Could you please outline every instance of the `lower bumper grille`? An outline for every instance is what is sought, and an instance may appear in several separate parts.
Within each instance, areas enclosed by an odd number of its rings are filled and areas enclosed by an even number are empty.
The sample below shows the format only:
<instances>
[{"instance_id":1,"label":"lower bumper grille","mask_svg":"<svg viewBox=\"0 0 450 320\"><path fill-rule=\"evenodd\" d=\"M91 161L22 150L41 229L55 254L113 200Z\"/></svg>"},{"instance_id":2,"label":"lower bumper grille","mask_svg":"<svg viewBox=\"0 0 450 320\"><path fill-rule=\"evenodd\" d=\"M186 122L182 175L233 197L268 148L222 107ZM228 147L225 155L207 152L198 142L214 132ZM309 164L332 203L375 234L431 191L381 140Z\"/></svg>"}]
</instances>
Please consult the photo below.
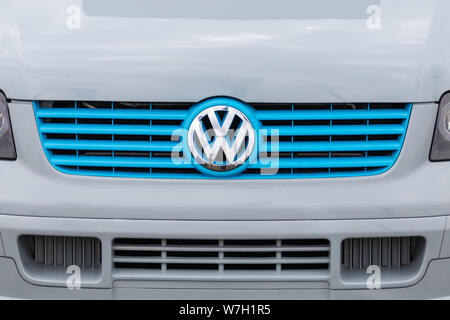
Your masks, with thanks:
<instances>
[{"instance_id":1,"label":"lower bumper grille","mask_svg":"<svg viewBox=\"0 0 450 320\"><path fill-rule=\"evenodd\" d=\"M26 258L27 264L43 267L67 267L73 265L80 267L80 269L101 269L101 244L100 239L88 237L73 237L51 236L36 236L30 235L20 237L22 256Z\"/></svg>"},{"instance_id":2,"label":"lower bumper grille","mask_svg":"<svg viewBox=\"0 0 450 320\"><path fill-rule=\"evenodd\" d=\"M329 268L329 257L330 245L328 240L322 239L280 240L187 240L165 239L116 239L113 244L113 262L116 270L137 269L144 270L150 274L160 274L174 272L188 272L199 270L222 275L248 271L262 272L266 275L280 275L320 270L326 272Z\"/></svg>"},{"instance_id":3,"label":"lower bumper grille","mask_svg":"<svg viewBox=\"0 0 450 320\"><path fill-rule=\"evenodd\" d=\"M81 272L83 285L93 285L105 277L111 276L118 286L123 285L120 281L155 281L154 285L170 287L174 281L162 282L157 281L173 280L194 282L200 287L210 281L229 288L243 282L251 282L259 286L271 288L272 283L277 282L282 287L291 286L297 288L304 285L310 288L325 288L330 282L330 270L340 270L340 279L358 288L365 288L369 266L378 266L381 272L381 282L394 280L400 282L410 281L419 272L424 261L426 245L425 237L350 238L342 241L340 253L331 254L330 239L171 239L149 238L116 238L112 242L108 239L103 244L111 254L106 253L107 261L102 262L102 243L98 238L90 237L47 236L23 235L19 237L19 250L22 266L32 277L51 285L65 285L68 278L68 267L77 266ZM338 257L342 258L331 261L331 257ZM338 248L336 241L333 248Z\"/></svg>"},{"instance_id":4,"label":"lower bumper grille","mask_svg":"<svg viewBox=\"0 0 450 320\"><path fill-rule=\"evenodd\" d=\"M387 237L385 238L362 238L346 239L342 244L342 264L343 268L348 270L359 269L365 269L372 265L375 265L384 268L398 268L410 265L420 258L423 248L424 239L420 237Z\"/></svg>"}]
</instances>

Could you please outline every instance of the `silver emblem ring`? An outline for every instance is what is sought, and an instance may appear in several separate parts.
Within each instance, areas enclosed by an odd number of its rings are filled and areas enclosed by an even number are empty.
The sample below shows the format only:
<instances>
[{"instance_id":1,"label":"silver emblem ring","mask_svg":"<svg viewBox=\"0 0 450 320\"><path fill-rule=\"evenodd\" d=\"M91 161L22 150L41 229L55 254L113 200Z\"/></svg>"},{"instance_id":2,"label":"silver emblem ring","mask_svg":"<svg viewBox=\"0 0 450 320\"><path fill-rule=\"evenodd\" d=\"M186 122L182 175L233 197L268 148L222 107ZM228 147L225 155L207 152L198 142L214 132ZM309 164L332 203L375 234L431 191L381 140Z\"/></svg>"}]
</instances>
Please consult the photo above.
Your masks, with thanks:
<instances>
[{"instance_id":1,"label":"silver emblem ring","mask_svg":"<svg viewBox=\"0 0 450 320\"><path fill-rule=\"evenodd\" d=\"M255 145L255 131L249 119L244 113L233 107L222 105L218 105L206 109L200 112L193 120L190 125L188 132L188 146L193 157L197 163L210 170L223 172L230 171L237 168L245 163L252 153ZM222 121L218 115L219 112L224 114Z\"/></svg>"}]
</instances>

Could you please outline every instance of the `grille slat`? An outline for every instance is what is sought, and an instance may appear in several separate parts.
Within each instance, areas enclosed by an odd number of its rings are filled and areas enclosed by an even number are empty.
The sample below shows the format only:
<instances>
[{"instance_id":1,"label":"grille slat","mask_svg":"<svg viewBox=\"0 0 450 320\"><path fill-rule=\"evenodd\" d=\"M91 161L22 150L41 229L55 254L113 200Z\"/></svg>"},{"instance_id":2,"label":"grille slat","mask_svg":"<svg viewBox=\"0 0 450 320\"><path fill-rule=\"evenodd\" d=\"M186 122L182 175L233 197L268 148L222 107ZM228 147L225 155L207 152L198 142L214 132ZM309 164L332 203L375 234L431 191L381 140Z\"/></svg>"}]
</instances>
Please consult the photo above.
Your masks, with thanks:
<instances>
[{"instance_id":1,"label":"grille slat","mask_svg":"<svg viewBox=\"0 0 450 320\"><path fill-rule=\"evenodd\" d=\"M336 110L332 111L326 110L318 110L314 111L310 110L303 110L285 111L287 110L256 111L255 115L258 120L344 120L349 119L356 120L360 119L364 120L369 119L406 119L409 115L408 111L404 110L386 109L388 110Z\"/></svg>"},{"instance_id":2,"label":"grille slat","mask_svg":"<svg viewBox=\"0 0 450 320\"><path fill-rule=\"evenodd\" d=\"M165 135L170 136L176 133L175 131L179 129L179 126L170 126L166 125L152 126L138 125L110 124L63 124L42 124L39 130L43 133L86 134L101 134L134 135Z\"/></svg>"},{"instance_id":3,"label":"grille slat","mask_svg":"<svg viewBox=\"0 0 450 320\"><path fill-rule=\"evenodd\" d=\"M312 158L292 159L288 159L280 158L278 164L279 162L279 168L327 168L331 167L336 168L346 168L351 167L355 168L360 167L379 167L388 165L393 162L391 157L364 157L358 158L349 157L347 158L334 158L330 159L324 158ZM254 166L250 165L250 169Z\"/></svg>"},{"instance_id":4,"label":"grille slat","mask_svg":"<svg viewBox=\"0 0 450 320\"><path fill-rule=\"evenodd\" d=\"M182 110L172 110L168 111L162 110L145 110L139 109L135 110L129 109L117 109L113 110L97 109L80 109L62 108L54 109L51 108L47 109L41 109L37 111L37 116L41 118L56 118L101 119L119 119L142 120L183 120L188 116L188 111Z\"/></svg>"},{"instance_id":5,"label":"grille slat","mask_svg":"<svg viewBox=\"0 0 450 320\"><path fill-rule=\"evenodd\" d=\"M206 270L210 272L215 271L219 274L247 270L263 270L267 272L280 274L288 270L290 272L310 270L327 270L330 262L329 254L330 246L328 240L320 239L280 240L204 240L150 239L115 239L113 245L113 262L116 269L138 269L155 271L159 270L162 274L174 270L181 271Z\"/></svg>"},{"instance_id":6,"label":"grille slat","mask_svg":"<svg viewBox=\"0 0 450 320\"><path fill-rule=\"evenodd\" d=\"M347 135L369 135L392 134L402 134L406 129L404 125L338 125L324 126L318 125L316 126L294 126L290 127L278 126L264 126L269 131L276 131L281 136L314 136Z\"/></svg>"},{"instance_id":7,"label":"grille slat","mask_svg":"<svg viewBox=\"0 0 450 320\"><path fill-rule=\"evenodd\" d=\"M213 246L195 246L195 251L200 252L209 252L212 250L216 252L295 252L299 251L304 252L316 251L314 252L323 251L329 251L329 246L325 245L321 246L286 246L282 247L281 244L279 247L265 246L226 246L228 247L220 246L219 247ZM112 249L118 252L121 251L161 251L163 250L167 252L174 251L193 251L192 247L182 246L156 246L134 245L115 245Z\"/></svg>"},{"instance_id":8,"label":"grille slat","mask_svg":"<svg viewBox=\"0 0 450 320\"><path fill-rule=\"evenodd\" d=\"M390 150L397 150L401 147L401 143L398 141L333 141L323 142L317 141L319 142L279 142L279 152L311 152L315 151L319 152L338 151L367 151ZM268 152L272 149L268 148Z\"/></svg>"},{"instance_id":9,"label":"grille slat","mask_svg":"<svg viewBox=\"0 0 450 320\"><path fill-rule=\"evenodd\" d=\"M139 157L115 157L112 159L108 157L94 156L74 156L58 155L50 158L53 163L57 165L100 167L114 166L112 167L137 167L172 168L192 168L191 164L187 163L175 163L169 158L148 159ZM293 159L280 158L278 164L280 168L327 168L332 167L337 168L354 167L380 167L389 165L392 161L392 157L375 157L357 158L336 158L332 159L322 158L315 158ZM257 164L248 166L251 168L258 168Z\"/></svg>"},{"instance_id":10,"label":"grille slat","mask_svg":"<svg viewBox=\"0 0 450 320\"><path fill-rule=\"evenodd\" d=\"M43 146L49 160L57 169L66 173L75 174L118 177L153 178L209 178L198 172L193 162L181 160L188 156L183 154L179 129L184 127L184 121L189 115L194 103L150 103L47 101L34 103L37 122ZM358 176L379 174L389 169L395 162L401 149L407 128L412 104L275 104L253 103L254 114L262 130L261 153L255 163L251 163L245 171L236 177L245 179L264 178L317 178ZM174 162L171 157L172 152L178 154L178 160Z\"/></svg>"},{"instance_id":11,"label":"grille slat","mask_svg":"<svg viewBox=\"0 0 450 320\"><path fill-rule=\"evenodd\" d=\"M177 151L181 151L178 142L166 141L168 142L160 142L156 141L152 142L137 141L117 140L113 141L101 140L69 141L62 139L49 139L44 142L44 147L49 149L88 150L104 150L127 151L162 151L166 152ZM343 141L321 142L279 142L278 152L306 152L351 151L370 151L397 150L402 146L400 141ZM268 147L267 151L270 152L272 148Z\"/></svg>"},{"instance_id":12,"label":"grille slat","mask_svg":"<svg viewBox=\"0 0 450 320\"><path fill-rule=\"evenodd\" d=\"M135 257L131 258L115 257L112 262L121 263L144 263L187 264L212 264L216 265L221 264L238 264L243 265L250 264L269 264L273 265L278 264L329 264L329 258L284 258L276 259L254 258L251 259L237 258L210 259L206 258L174 258L170 257L152 258Z\"/></svg>"},{"instance_id":13,"label":"grille slat","mask_svg":"<svg viewBox=\"0 0 450 320\"><path fill-rule=\"evenodd\" d=\"M177 142L160 142L156 141L152 142L136 141L125 141L117 140L113 141L101 140L77 141L69 141L62 139L49 139L44 142L44 147L50 149L58 149L62 150L66 149L71 150L98 150L105 151L103 150L126 151L160 151L164 152L179 151L181 148L176 149Z\"/></svg>"},{"instance_id":14,"label":"grille slat","mask_svg":"<svg viewBox=\"0 0 450 320\"><path fill-rule=\"evenodd\" d=\"M191 165L187 163L175 163L169 158L148 159L139 157L114 157L112 160L110 157L92 156L52 156L51 161L57 165L70 165L96 167L138 167L145 168L149 167L158 168L191 168Z\"/></svg>"}]
</instances>

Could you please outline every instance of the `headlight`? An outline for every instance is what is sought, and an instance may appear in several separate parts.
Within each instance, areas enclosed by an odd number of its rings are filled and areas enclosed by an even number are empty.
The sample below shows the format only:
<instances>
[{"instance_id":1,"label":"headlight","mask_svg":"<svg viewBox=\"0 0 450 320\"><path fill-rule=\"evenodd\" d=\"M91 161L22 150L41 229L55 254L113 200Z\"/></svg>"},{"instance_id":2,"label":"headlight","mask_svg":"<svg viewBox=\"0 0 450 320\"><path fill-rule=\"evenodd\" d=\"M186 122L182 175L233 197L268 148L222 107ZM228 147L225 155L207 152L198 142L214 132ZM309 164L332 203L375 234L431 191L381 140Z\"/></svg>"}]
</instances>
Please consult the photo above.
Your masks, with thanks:
<instances>
[{"instance_id":1,"label":"headlight","mask_svg":"<svg viewBox=\"0 0 450 320\"><path fill-rule=\"evenodd\" d=\"M450 93L444 95L440 102L438 113L437 121L436 123L430 158L431 161L441 161L450 160Z\"/></svg>"},{"instance_id":2,"label":"headlight","mask_svg":"<svg viewBox=\"0 0 450 320\"><path fill-rule=\"evenodd\" d=\"M16 160L16 153L15 149L14 142L10 120L8 110L7 101L4 95L0 93L0 159L7 160Z\"/></svg>"}]
</instances>

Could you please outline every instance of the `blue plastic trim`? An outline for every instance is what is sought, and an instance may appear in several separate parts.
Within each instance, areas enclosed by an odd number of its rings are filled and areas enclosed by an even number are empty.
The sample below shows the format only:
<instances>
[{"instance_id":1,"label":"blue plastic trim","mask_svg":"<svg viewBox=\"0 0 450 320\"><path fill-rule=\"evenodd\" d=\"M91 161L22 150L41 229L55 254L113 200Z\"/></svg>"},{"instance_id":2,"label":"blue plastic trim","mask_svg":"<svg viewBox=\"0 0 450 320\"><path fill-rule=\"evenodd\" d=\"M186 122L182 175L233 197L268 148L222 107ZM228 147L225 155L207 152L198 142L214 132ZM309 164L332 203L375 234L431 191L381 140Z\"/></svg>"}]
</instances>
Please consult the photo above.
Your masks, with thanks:
<instances>
[{"instance_id":1,"label":"blue plastic trim","mask_svg":"<svg viewBox=\"0 0 450 320\"><path fill-rule=\"evenodd\" d=\"M51 117L52 118L79 118L86 119L90 118L105 119L125 119L148 120L162 119L173 120L184 120L190 112L183 110L174 110L169 112L165 110L137 110L121 109L111 110L83 109L59 108L57 109L38 109L37 113L36 113L39 118Z\"/></svg>"},{"instance_id":2,"label":"blue plastic trim","mask_svg":"<svg viewBox=\"0 0 450 320\"><path fill-rule=\"evenodd\" d=\"M78 109L75 101L75 108L53 109L42 109L38 101L33 102L38 130L45 154L52 166L63 173L76 175L133 178L220 179L276 179L299 178L333 178L377 175L387 171L396 163L404 141L413 104L405 104L405 109L376 109L362 110L333 110L332 105L329 110L306 111L298 110L280 110L256 111L249 105L231 98L213 98L198 103L189 110L151 110L151 103L149 110L114 109L112 102L110 110L92 110ZM186 139L182 136L182 142L170 141L159 141L78 140L78 134L107 134L152 135L170 135L180 129L187 129L193 117L206 108L220 104L231 105L243 111L248 117L256 129L278 129L281 135L366 135L379 134L388 135L392 134L400 136L395 140L331 141L279 142L279 152L313 152L366 151L366 157L350 158L282 158L278 159L280 168L329 168L330 164L334 168L367 168L363 171L351 172L281 173L264 175L243 172L246 167L259 169L267 167L259 159L255 163L254 159L234 172L218 176L212 176L201 167L193 163L193 159L177 164L166 158L149 158L115 157L113 151L129 151L168 152L185 148ZM128 125L114 124L114 119L165 120L184 120L182 126L156 126L144 128L138 125ZM150 165L154 168L197 168L199 173L126 172L119 170L124 167L146 168ZM113 157L80 156L77 150L109 150L113 152ZM294 126L294 120L330 120L330 126ZM401 125L368 125L371 119L404 119ZM264 120L291 120L292 125L283 127L263 126L260 122ZM42 118L75 118L75 124L51 124L43 122ZM47 139L46 133L72 133L77 137L73 140ZM367 118L367 125L333 125L333 120L354 120ZM79 124L77 119L112 119L112 124ZM367 157L367 151L377 151L388 150L395 152L389 157ZM51 150L76 150L76 156L53 155ZM99 167L97 166L111 167L111 171L80 169L80 166ZM255 157L259 151L255 148ZM269 144L267 151L272 151Z\"/></svg>"},{"instance_id":3,"label":"blue plastic trim","mask_svg":"<svg viewBox=\"0 0 450 320\"><path fill-rule=\"evenodd\" d=\"M403 119L408 117L408 112L405 110L398 110L394 109L394 110L336 110L333 111L325 110L310 111L306 110L297 110L293 111L285 110L274 111L276 110L262 111L256 111L255 114L256 119L261 120L325 120L368 119Z\"/></svg>"}]
</instances>

